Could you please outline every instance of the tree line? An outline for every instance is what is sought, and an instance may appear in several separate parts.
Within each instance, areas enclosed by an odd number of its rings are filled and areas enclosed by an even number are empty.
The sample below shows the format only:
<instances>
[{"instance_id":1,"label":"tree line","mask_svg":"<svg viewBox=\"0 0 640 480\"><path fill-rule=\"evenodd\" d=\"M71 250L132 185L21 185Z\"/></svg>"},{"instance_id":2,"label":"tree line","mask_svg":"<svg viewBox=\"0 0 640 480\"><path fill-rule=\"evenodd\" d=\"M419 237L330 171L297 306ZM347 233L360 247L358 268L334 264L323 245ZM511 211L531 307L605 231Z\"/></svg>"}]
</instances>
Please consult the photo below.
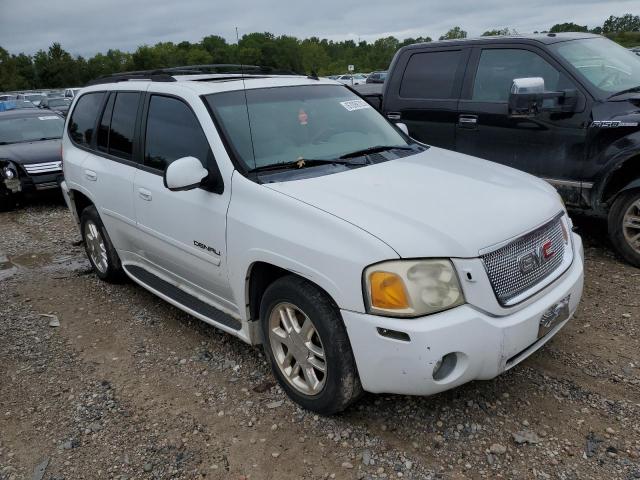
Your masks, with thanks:
<instances>
[{"instance_id":1,"label":"tree line","mask_svg":"<svg viewBox=\"0 0 640 480\"><path fill-rule=\"evenodd\" d=\"M345 73L347 65L354 64L357 71L365 72L386 69L395 53L400 47L414 43L433 41L429 36L400 40L392 36L378 39L372 42L347 40L335 41L313 37L302 40L292 36L258 32L245 35L236 43L228 43L222 36L214 35L205 36L200 42L161 42L151 46L142 44L133 53L110 48L106 53L99 53L89 58L72 55L55 42L46 50L40 50L33 55L10 53L0 46L0 91L53 88L81 86L90 80L103 75L126 71L154 69L185 65L210 64L226 64L265 65L285 70L322 75ZM640 16L627 14L620 17L610 16L602 25L591 28L570 22L553 25L547 32L564 32L568 31L589 32L605 35L624 46L640 45ZM439 40L466 38L468 33L457 25L441 36ZM515 30L504 28L485 31L482 36L517 34Z\"/></svg>"}]
</instances>

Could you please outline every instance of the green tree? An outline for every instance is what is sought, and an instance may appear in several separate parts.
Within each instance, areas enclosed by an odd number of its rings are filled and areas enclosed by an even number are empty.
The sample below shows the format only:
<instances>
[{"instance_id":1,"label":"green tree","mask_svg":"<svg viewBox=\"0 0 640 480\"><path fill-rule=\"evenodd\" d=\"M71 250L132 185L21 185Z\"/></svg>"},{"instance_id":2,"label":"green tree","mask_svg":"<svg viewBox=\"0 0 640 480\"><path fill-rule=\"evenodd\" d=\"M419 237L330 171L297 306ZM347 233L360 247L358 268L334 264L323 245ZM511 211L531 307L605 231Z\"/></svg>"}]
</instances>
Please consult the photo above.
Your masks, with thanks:
<instances>
[{"instance_id":1,"label":"green tree","mask_svg":"<svg viewBox=\"0 0 640 480\"><path fill-rule=\"evenodd\" d=\"M484 36L500 36L511 35L515 35L517 34L516 30L511 30L507 27L500 29L494 29L486 31L481 35Z\"/></svg>"},{"instance_id":2,"label":"green tree","mask_svg":"<svg viewBox=\"0 0 640 480\"><path fill-rule=\"evenodd\" d=\"M569 32L588 32L588 27L585 25L583 26L570 22L560 24L556 24L551 27L549 31L552 33Z\"/></svg>"},{"instance_id":3,"label":"green tree","mask_svg":"<svg viewBox=\"0 0 640 480\"><path fill-rule=\"evenodd\" d=\"M455 26L439 38L439 40L462 39L467 38L467 32L463 30L459 26Z\"/></svg>"},{"instance_id":4,"label":"green tree","mask_svg":"<svg viewBox=\"0 0 640 480\"><path fill-rule=\"evenodd\" d=\"M640 16L629 14L622 15L621 17L611 16L605 21L602 27L603 33L634 32L640 31Z\"/></svg>"}]
</instances>

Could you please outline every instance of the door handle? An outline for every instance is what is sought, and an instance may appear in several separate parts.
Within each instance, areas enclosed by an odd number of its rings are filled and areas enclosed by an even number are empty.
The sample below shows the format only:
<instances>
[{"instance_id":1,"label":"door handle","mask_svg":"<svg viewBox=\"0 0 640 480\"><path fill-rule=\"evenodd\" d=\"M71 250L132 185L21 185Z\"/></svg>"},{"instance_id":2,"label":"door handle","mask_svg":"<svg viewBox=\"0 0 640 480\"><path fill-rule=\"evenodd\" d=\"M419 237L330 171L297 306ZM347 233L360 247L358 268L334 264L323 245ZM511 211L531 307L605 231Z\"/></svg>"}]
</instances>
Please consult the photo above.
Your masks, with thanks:
<instances>
[{"instance_id":1,"label":"door handle","mask_svg":"<svg viewBox=\"0 0 640 480\"><path fill-rule=\"evenodd\" d=\"M152 193L149 191L143 188L139 188L141 189L138 189L138 194L140 198L146 201L151 201L152 199Z\"/></svg>"},{"instance_id":2,"label":"door handle","mask_svg":"<svg viewBox=\"0 0 640 480\"><path fill-rule=\"evenodd\" d=\"M472 129L477 128L478 119L477 115L460 115L458 119L458 125L464 128L468 128Z\"/></svg>"},{"instance_id":3,"label":"door handle","mask_svg":"<svg viewBox=\"0 0 640 480\"><path fill-rule=\"evenodd\" d=\"M92 181L96 181L97 179L97 173L91 170L85 170L84 173L87 180Z\"/></svg>"},{"instance_id":4,"label":"door handle","mask_svg":"<svg viewBox=\"0 0 640 480\"><path fill-rule=\"evenodd\" d=\"M401 113L399 112L388 112L386 115L386 117L390 120L400 120L401 118Z\"/></svg>"}]
</instances>

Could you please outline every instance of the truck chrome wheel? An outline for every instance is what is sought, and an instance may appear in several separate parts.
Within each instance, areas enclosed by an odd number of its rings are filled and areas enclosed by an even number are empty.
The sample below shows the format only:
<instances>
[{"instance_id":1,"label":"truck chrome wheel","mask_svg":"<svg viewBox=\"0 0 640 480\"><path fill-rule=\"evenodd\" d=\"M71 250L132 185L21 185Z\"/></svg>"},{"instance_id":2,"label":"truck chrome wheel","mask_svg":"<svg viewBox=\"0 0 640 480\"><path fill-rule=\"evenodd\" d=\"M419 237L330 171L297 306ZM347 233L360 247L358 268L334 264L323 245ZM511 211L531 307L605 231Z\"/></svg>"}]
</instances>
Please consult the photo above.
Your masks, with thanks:
<instances>
[{"instance_id":1,"label":"truck chrome wheel","mask_svg":"<svg viewBox=\"0 0 640 480\"><path fill-rule=\"evenodd\" d=\"M87 251L95 267L102 273L106 273L108 266L108 257L105 243L98 227L93 221L90 220L85 222L84 232Z\"/></svg>"},{"instance_id":2,"label":"truck chrome wheel","mask_svg":"<svg viewBox=\"0 0 640 480\"><path fill-rule=\"evenodd\" d=\"M271 348L277 364L288 383L301 393L312 396L321 392L325 384L326 378L326 367L325 352L316 328L308 316L296 306L290 303L280 303L275 306L271 312L269 319L269 339Z\"/></svg>"},{"instance_id":3,"label":"truck chrome wheel","mask_svg":"<svg viewBox=\"0 0 640 480\"><path fill-rule=\"evenodd\" d=\"M640 200L638 200L631 204L625 213L623 221L623 227L624 237L633 250L640 253Z\"/></svg>"}]
</instances>

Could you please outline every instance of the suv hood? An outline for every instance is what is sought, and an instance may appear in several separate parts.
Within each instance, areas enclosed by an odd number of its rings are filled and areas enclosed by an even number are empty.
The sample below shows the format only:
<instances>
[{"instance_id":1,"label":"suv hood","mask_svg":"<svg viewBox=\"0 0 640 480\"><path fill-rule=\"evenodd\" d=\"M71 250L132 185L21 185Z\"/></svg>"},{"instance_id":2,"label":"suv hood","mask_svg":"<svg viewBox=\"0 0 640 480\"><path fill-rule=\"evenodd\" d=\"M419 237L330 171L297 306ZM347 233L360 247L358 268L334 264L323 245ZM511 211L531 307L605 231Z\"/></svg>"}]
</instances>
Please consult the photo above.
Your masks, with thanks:
<instances>
[{"instance_id":1,"label":"suv hood","mask_svg":"<svg viewBox=\"0 0 640 480\"><path fill-rule=\"evenodd\" d=\"M15 163L22 164L40 163L61 161L61 139L56 139L52 140L48 140L0 145L0 159L8 159Z\"/></svg>"},{"instance_id":2,"label":"suv hood","mask_svg":"<svg viewBox=\"0 0 640 480\"><path fill-rule=\"evenodd\" d=\"M455 152L432 147L416 155L338 173L301 180L267 184L265 186L323 210L369 232L389 245L402 257L477 257L479 250L525 233L555 216L563 207L555 190L544 181L511 168Z\"/></svg>"}]
</instances>

